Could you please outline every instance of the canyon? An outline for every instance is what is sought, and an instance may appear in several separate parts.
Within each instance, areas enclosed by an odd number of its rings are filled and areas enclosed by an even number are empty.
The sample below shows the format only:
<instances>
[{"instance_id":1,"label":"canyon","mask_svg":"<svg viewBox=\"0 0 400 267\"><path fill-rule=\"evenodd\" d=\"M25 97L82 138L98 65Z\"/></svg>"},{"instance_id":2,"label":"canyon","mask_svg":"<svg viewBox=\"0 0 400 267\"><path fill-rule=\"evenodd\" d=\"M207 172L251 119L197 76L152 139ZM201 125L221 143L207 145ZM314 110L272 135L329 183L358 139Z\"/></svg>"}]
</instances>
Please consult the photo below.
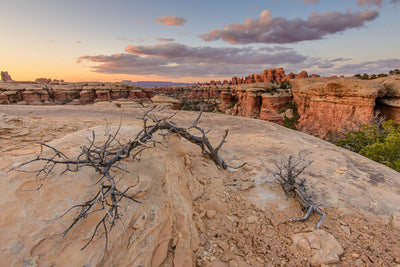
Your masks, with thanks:
<instances>
[{"instance_id":1,"label":"canyon","mask_svg":"<svg viewBox=\"0 0 400 267\"><path fill-rule=\"evenodd\" d=\"M362 124L370 122L377 113L400 123L400 75L393 75L372 80L362 80L352 77L320 77L302 72L296 75L290 73L286 76L283 69L270 69L258 74L250 75L244 78L233 77L231 82L214 82L184 86L154 87L147 88L137 87L128 83L114 83L92 82L66 83L62 81L40 80L33 82L18 82L9 80L0 82L0 104L60 105L80 105L114 101L117 106L123 106L133 102L142 105L156 103L166 105L175 110L183 108L183 103L190 101L201 104L214 103L220 112L231 115L260 119L295 128L306 133L325 138L336 138L351 130L356 129Z\"/></svg>"},{"instance_id":2,"label":"canyon","mask_svg":"<svg viewBox=\"0 0 400 267\"><path fill-rule=\"evenodd\" d=\"M400 74L374 80L363 80L340 77L295 78L291 80L218 85L199 85L149 88L140 88L129 84L93 82L69 83L58 81L28 82L0 81L0 152L3 159L0 163L0 183L5 192L0 197L0 221L0 266L102 266L275 266L279 265L320 266L335 264L346 266L361 266L366 265L393 266L400 264L399 242L400 238L399 173L383 165L303 132L329 138L369 121L379 111L388 118L399 120ZM114 172L120 177L118 184L123 188L131 188L140 203L122 202L120 209L124 216L108 234L97 232L89 246L82 250L92 236L99 217L93 214L81 221L65 236L60 235L73 219L76 211L60 217L71 206L93 197L93 190L99 179L97 171L84 167L77 172L65 172L60 165L47 174L42 187L34 173L38 164L26 165L21 173L12 169L35 158L40 154L50 155L51 149L39 144L44 143L56 148L69 158L78 155L81 147L97 146L112 136L124 143L144 129L141 117L157 104L160 108L154 111L158 118L165 118L190 129L199 113L180 110L187 101L198 105L217 104L221 114L203 113L199 123L213 144L218 144L226 129L228 135L219 155L232 165L248 162L242 169L220 169L193 144L166 132L156 136L153 145L149 145L138 158L125 158ZM304 215L298 202L286 196L281 187L273 182L271 171L288 155L293 156L306 155L312 163L301 176L327 216L320 229L314 229L320 217L312 215L305 223L290 220ZM301 131L294 131L281 126L289 123Z\"/></svg>"}]
</instances>

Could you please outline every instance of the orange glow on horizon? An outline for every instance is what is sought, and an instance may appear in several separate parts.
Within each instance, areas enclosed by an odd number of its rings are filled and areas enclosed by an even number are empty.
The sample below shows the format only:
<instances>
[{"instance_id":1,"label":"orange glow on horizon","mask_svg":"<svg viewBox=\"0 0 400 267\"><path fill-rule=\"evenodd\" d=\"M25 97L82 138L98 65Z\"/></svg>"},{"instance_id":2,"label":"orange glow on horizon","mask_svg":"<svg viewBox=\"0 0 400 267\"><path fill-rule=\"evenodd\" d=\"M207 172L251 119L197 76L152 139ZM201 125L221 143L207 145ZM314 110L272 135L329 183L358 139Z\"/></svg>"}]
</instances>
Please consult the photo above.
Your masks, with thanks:
<instances>
[{"instance_id":1,"label":"orange glow on horizon","mask_svg":"<svg viewBox=\"0 0 400 267\"><path fill-rule=\"evenodd\" d=\"M35 71L35 72L23 70L17 71L9 68L8 72L15 81L34 81L38 78L44 78L62 80L66 82L90 82L94 81L103 82L120 82L124 80L131 80L132 82L143 81L152 81L175 82L189 83L204 82L208 82L211 80L221 81L226 79L230 80L230 78L224 77L205 78L203 77L193 77L175 78L160 76L141 76L137 75L117 74L105 74L93 72L84 72L66 71L61 73L57 72L53 72Z\"/></svg>"}]
</instances>

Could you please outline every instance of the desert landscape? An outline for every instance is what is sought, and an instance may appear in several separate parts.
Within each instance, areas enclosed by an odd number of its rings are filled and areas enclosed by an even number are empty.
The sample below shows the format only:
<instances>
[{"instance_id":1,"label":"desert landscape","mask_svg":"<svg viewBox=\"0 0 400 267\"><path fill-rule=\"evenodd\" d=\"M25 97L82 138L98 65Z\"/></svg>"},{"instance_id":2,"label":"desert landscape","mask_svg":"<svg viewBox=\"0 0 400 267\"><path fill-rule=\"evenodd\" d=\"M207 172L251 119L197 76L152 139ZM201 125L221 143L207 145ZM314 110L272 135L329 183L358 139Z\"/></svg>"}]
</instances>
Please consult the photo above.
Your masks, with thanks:
<instances>
[{"instance_id":1,"label":"desert landscape","mask_svg":"<svg viewBox=\"0 0 400 267\"><path fill-rule=\"evenodd\" d=\"M400 82L399 25L400 0L347 0L211 1L114 0L90 1L4 0L1 5L2 41L0 45L0 231L0 267L95 266L169 267L356 266L400 266Z\"/></svg>"},{"instance_id":2,"label":"desert landscape","mask_svg":"<svg viewBox=\"0 0 400 267\"><path fill-rule=\"evenodd\" d=\"M109 233L108 249L104 253L105 231L99 231L89 246L81 250L90 237L99 218L96 214L81 221L64 237L60 235L76 214L72 213L62 218L57 218L73 205L85 201L93 195L98 177L95 171L83 167L79 172L61 174L62 168L54 168L40 190L35 190L40 182L35 180L35 174L9 170L18 165L36 157L42 148L36 141L46 142L69 156L79 153L79 147L88 142L94 130L100 142L107 132L115 133L121 120L121 129L118 135L121 140L131 139L141 128L143 122L139 119L148 108L116 106L101 102L93 105L63 105L57 106L1 105L1 171L3 192L1 203L1 266L99 265L114 266L255 266L339 264L343 266L366 265L399 265L400 210L398 206L400 185L398 172L317 138L272 123L254 119L207 113L202 114L200 125L205 129L210 129L209 138L213 144L218 144L226 128L230 132L220 154L226 160L239 159L249 163L238 169L222 169L202 154L200 148L173 134L166 138L156 137L161 143L142 151L140 160L129 158L122 160L128 171L119 182L123 188L133 184L140 203L121 202L123 218ZM278 184L272 183L268 170L274 170L274 162L286 155L296 155L301 151L309 152L309 159L315 161L301 174L326 215L320 230L315 229L320 216L314 214L305 222L289 221L293 217L303 217L301 207L294 198L287 198ZM180 111L161 111L158 116L164 117L176 114L171 120L180 125L190 126L198 112ZM36 162L23 170L33 170L39 166Z\"/></svg>"}]
</instances>

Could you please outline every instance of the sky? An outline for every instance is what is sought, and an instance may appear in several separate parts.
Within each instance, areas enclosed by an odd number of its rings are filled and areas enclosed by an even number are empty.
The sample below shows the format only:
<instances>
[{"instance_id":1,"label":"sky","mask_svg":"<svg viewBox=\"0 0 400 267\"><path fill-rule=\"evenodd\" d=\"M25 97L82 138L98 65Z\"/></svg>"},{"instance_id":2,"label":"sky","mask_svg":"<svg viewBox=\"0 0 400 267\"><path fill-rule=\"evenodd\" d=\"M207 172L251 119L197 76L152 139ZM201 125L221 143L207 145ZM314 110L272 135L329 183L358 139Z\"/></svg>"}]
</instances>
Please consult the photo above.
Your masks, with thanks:
<instances>
[{"instance_id":1,"label":"sky","mask_svg":"<svg viewBox=\"0 0 400 267\"><path fill-rule=\"evenodd\" d=\"M284 67L286 73L306 70L309 74L314 73L324 76L337 75L352 75L358 73L385 73L400 66L400 0L204 0L200 1L180 0L2 0L0 22L2 26L0 44L0 70L9 72L14 80L25 81L40 78L63 79L68 82L81 81L106 81L115 82L123 80L142 81L164 81L191 82L229 79L234 76L244 76L254 73L261 73L264 69Z\"/></svg>"}]
</instances>

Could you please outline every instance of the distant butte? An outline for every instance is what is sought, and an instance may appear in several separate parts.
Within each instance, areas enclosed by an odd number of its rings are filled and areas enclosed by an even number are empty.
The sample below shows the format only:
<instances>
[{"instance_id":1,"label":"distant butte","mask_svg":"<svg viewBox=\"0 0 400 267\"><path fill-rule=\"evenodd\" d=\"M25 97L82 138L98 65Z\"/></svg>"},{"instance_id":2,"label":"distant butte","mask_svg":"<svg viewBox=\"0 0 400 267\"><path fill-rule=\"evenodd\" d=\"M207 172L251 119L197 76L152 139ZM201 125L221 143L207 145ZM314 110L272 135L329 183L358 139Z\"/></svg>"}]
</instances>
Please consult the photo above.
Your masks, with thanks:
<instances>
[{"instance_id":1,"label":"distant butte","mask_svg":"<svg viewBox=\"0 0 400 267\"><path fill-rule=\"evenodd\" d=\"M11 81L12 81L12 79L10 75L9 75L7 71L1 71L1 81L6 81L4 82Z\"/></svg>"}]
</instances>

